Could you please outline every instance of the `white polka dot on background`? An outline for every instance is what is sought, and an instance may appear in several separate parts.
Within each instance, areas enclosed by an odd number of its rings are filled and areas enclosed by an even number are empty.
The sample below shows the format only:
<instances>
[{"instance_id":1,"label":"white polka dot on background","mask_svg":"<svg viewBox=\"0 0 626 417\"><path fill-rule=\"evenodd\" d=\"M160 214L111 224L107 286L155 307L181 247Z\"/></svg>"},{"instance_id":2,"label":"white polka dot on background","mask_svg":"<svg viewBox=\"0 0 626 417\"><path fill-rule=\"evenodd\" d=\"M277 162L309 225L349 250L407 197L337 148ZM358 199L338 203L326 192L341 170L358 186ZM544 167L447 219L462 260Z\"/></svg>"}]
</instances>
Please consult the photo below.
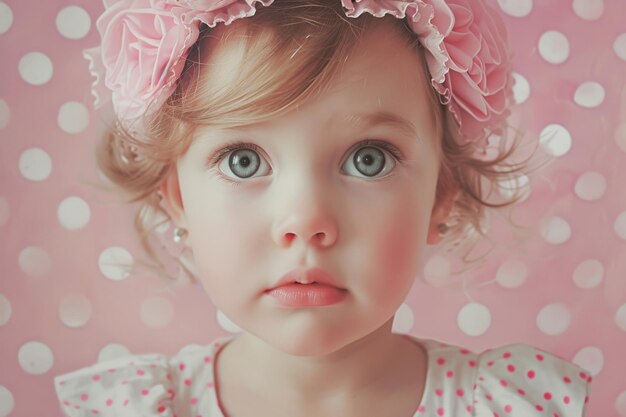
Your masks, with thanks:
<instances>
[{"instance_id":1,"label":"white polka dot on background","mask_svg":"<svg viewBox=\"0 0 626 417\"><path fill-rule=\"evenodd\" d=\"M33 246L25 248L20 252L18 262L21 270L28 276L36 278L44 276L50 272L51 266L51 261L49 255L43 248Z\"/></svg>"},{"instance_id":2,"label":"white polka dot on background","mask_svg":"<svg viewBox=\"0 0 626 417\"><path fill-rule=\"evenodd\" d=\"M531 194L531 190L530 181L527 175L522 174L515 177L515 178L498 181L498 189L499 194L505 198L510 199L517 195L520 195L519 203L525 201Z\"/></svg>"},{"instance_id":3,"label":"white polka dot on background","mask_svg":"<svg viewBox=\"0 0 626 417\"><path fill-rule=\"evenodd\" d=\"M140 315L141 319L146 326L150 328L158 328L166 326L172 321L174 314L174 310L170 301L164 297L156 296L146 298L142 303L140 310Z\"/></svg>"},{"instance_id":4,"label":"white polka dot on background","mask_svg":"<svg viewBox=\"0 0 626 417\"><path fill-rule=\"evenodd\" d=\"M613 49L616 55L621 59L625 61L626 61L626 33L621 33L623 34L618 35L613 43Z\"/></svg>"},{"instance_id":5,"label":"white polka dot on background","mask_svg":"<svg viewBox=\"0 0 626 417\"><path fill-rule=\"evenodd\" d=\"M86 36L90 29L91 25L91 20L89 15L83 8L76 6L67 6L58 13L56 20L56 25L57 29L61 35L69 39L80 39Z\"/></svg>"},{"instance_id":6,"label":"white polka dot on background","mask_svg":"<svg viewBox=\"0 0 626 417\"><path fill-rule=\"evenodd\" d=\"M18 352L18 361L20 366L26 373L34 375L39 375L47 373L52 368L54 361L53 353L47 345L43 343L35 341L24 343Z\"/></svg>"},{"instance_id":7,"label":"white polka dot on background","mask_svg":"<svg viewBox=\"0 0 626 417\"><path fill-rule=\"evenodd\" d=\"M52 161L47 152L39 148L31 148L26 150L20 155L19 162L19 170L23 177L32 181L41 181L48 178L52 169Z\"/></svg>"},{"instance_id":8,"label":"white polka dot on background","mask_svg":"<svg viewBox=\"0 0 626 417\"><path fill-rule=\"evenodd\" d=\"M550 64L560 64L566 61L569 56L569 40L562 32L551 30L542 34L539 40L538 50L541 57Z\"/></svg>"},{"instance_id":9,"label":"white polka dot on background","mask_svg":"<svg viewBox=\"0 0 626 417\"><path fill-rule=\"evenodd\" d=\"M595 259L589 259L580 263L573 272L573 281L577 287L585 289L594 288L601 284L604 274L604 268L602 263Z\"/></svg>"},{"instance_id":10,"label":"white polka dot on background","mask_svg":"<svg viewBox=\"0 0 626 417\"><path fill-rule=\"evenodd\" d=\"M536 323L538 327L544 334L551 335L558 335L564 333L569 327L571 319L570 311L565 305L556 303L545 306L540 312L539 312L536 319Z\"/></svg>"},{"instance_id":11,"label":"white polka dot on background","mask_svg":"<svg viewBox=\"0 0 626 417\"><path fill-rule=\"evenodd\" d=\"M528 268L524 262L517 260L508 260L501 264L496 273L496 280L501 287L510 288L517 288L523 285L527 278L528 274Z\"/></svg>"},{"instance_id":12,"label":"white polka dot on background","mask_svg":"<svg viewBox=\"0 0 626 417\"><path fill-rule=\"evenodd\" d=\"M87 127L89 123L89 111L84 104L77 102L67 102L60 107L57 120L59 127L64 131L71 134L75 134L83 132Z\"/></svg>"},{"instance_id":13,"label":"white polka dot on background","mask_svg":"<svg viewBox=\"0 0 626 417\"><path fill-rule=\"evenodd\" d=\"M443 256L436 255L429 258L424 268L424 279L431 285L435 287L442 285L445 280L450 276L451 268L451 264L449 259Z\"/></svg>"},{"instance_id":14,"label":"white polka dot on background","mask_svg":"<svg viewBox=\"0 0 626 417\"><path fill-rule=\"evenodd\" d=\"M617 310L614 317L614 320L617 325L622 331L626 332L626 303L622 305L617 309Z\"/></svg>"},{"instance_id":15,"label":"white polka dot on background","mask_svg":"<svg viewBox=\"0 0 626 417\"><path fill-rule=\"evenodd\" d=\"M90 208L87 202L83 199L79 197L68 197L61 202L58 208L57 214L59 222L65 229L72 230L82 229L90 220Z\"/></svg>"},{"instance_id":16,"label":"white polka dot on background","mask_svg":"<svg viewBox=\"0 0 626 417\"><path fill-rule=\"evenodd\" d=\"M626 391L622 391L617 397L615 403L615 410L616 410L620 417L626 417Z\"/></svg>"},{"instance_id":17,"label":"white polka dot on background","mask_svg":"<svg viewBox=\"0 0 626 417\"><path fill-rule=\"evenodd\" d=\"M395 313L392 325L392 331L395 333L408 334L412 328L414 324L414 315L412 310L406 303L402 303Z\"/></svg>"},{"instance_id":18,"label":"white polka dot on background","mask_svg":"<svg viewBox=\"0 0 626 417\"><path fill-rule=\"evenodd\" d=\"M532 10L533 6L533 0L498 0L498 4L502 11L511 16L516 17L524 17L528 15Z\"/></svg>"},{"instance_id":19,"label":"white polka dot on background","mask_svg":"<svg viewBox=\"0 0 626 417\"><path fill-rule=\"evenodd\" d=\"M11 8L4 2L0 2L0 34L4 34L11 28L13 21L13 14Z\"/></svg>"},{"instance_id":20,"label":"white polka dot on background","mask_svg":"<svg viewBox=\"0 0 626 417\"><path fill-rule=\"evenodd\" d=\"M237 325L224 314L221 310L217 310L216 315L216 319L220 327L225 330L231 333L241 333L241 328Z\"/></svg>"},{"instance_id":21,"label":"white polka dot on background","mask_svg":"<svg viewBox=\"0 0 626 417\"><path fill-rule=\"evenodd\" d=\"M64 296L60 303L59 316L61 321L67 326L71 328L76 328L84 326L88 322L91 317L92 311L91 302L84 296L76 294Z\"/></svg>"},{"instance_id":22,"label":"white polka dot on background","mask_svg":"<svg viewBox=\"0 0 626 417\"><path fill-rule=\"evenodd\" d=\"M540 228L543 239L548 243L557 245L566 242L571 237L571 228L568 222L560 216L553 216L543 221Z\"/></svg>"},{"instance_id":23,"label":"white polka dot on background","mask_svg":"<svg viewBox=\"0 0 626 417\"><path fill-rule=\"evenodd\" d=\"M478 336L483 334L491 327L491 314L488 308L481 304L473 302L466 305L458 312L457 323L460 330L466 334L472 336Z\"/></svg>"},{"instance_id":24,"label":"white polka dot on background","mask_svg":"<svg viewBox=\"0 0 626 417\"><path fill-rule=\"evenodd\" d=\"M577 352L572 361L589 372L594 376L599 374L602 370L604 366L604 356L603 351L596 347L586 347Z\"/></svg>"},{"instance_id":25,"label":"white polka dot on background","mask_svg":"<svg viewBox=\"0 0 626 417\"><path fill-rule=\"evenodd\" d=\"M576 15L582 19L591 21L599 19L602 15L604 11L604 0L573 0L573 8Z\"/></svg>"},{"instance_id":26,"label":"white polka dot on background","mask_svg":"<svg viewBox=\"0 0 626 417\"><path fill-rule=\"evenodd\" d=\"M614 137L616 145L624 152L626 152L626 121L618 126L617 127L615 131Z\"/></svg>"},{"instance_id":27,"label":"white polka dot on background","mask_svg":"<svg viewBox=\"0 0 626 417\"><path fill-rule=\"evenodd\" d=\"M539 140L540 144L545 151L554 156L561 156L566 154L570 150L572 143L571 133L563 126L559 124L550 124L542 129Z\"/></svg>"},{"instance_id":28,"label":"white polka dot on background","mask_svg":"<svg viewBox=\"0 0 626 417\"><path fill-rule=\"evenodd\" d=\"M6 198L1 196L0 197L0 226L4 226L8 221L10 216L10 211L9 204Z\"/></svg>"},{"instance_id":29,"label":"white polka dot on background","mask_svg":"<svg viewBox=\"0 0 626 417\"><path fill-rule=\"evenodd\" d=\"M12 313L12 308L11 304L9 300L5 295L0 293L0 326L4 326L10 320Z\"/></svg>"},{"instance_id":30,"label":"white polka dot on background","mask_svg":"<svg viewBox=\"0 0 626 417\"><path fill-rule=\"evenodd\" d=\"M4 386L0 385L0 417L7 417L13 411L14 407L14 398L11 392Z\"/></svg>"},{"instance_id":31,"label":"white polka dot on background","mask_svg":"<svg viewBox=\"0 0 626 417\"><path fill-rule=\"evenodd\" d=\"M4 99L0 99L0 130L5 129L9 122L11 115L10 109L8 104Z\"/></svg>"},{"instance_id":32,"label":"white polka dot on background","mask_svg":"<svg viewBox=\"0 0 626 417\"><path fill-rule=\"evenodd\" d=\"M589 108L593 108L601 105L604 100L605 96L605 91L602 85L596 82L591 81L589 82L584 82L576 89L574 97L575 102L582 107Z\"/></svg>"},{"instance_id":33,"label":"white polka dot on background","mask_svg":"<svg viewBox=\"0 0 626 417\"><path fill-rule=\"evenodd\" d=\"M513 72L512 75L514 80L513 89L513 93L515 102L519 104L523 103L529 98L530 94L530 85L527 79L523 76L517 72Z\"/></svg>"},{"instance_id":34,"label":"white polka dot on background","mask_svg":"<svg viewBox=\"0 0 626 417\"><path fill-rule=\"evenodd\" d=\"M100 351L98 355L98 362L104 362L115 359L131 356L130 350L125 346L121 344L115 343L110 343L103 347Z\"/></svg>"},{"instance_id":35,"label":"white polka dot on background","mask_svg":"<svg viewBox=\"0 0 626 417\"><path fill-rule=\"evenodd\" d=\"M621 239L626 240L626 211L624 211L619 214L616 219L614 225L614 230L615 232Z\"/></svg>"},{"instance_id":36,"label":"white polka dot on background","mask_svg":"<svg viewBox=\"0 0 626 417\"><path fill-rule=\"evenodd\" d=\"M127 250L121 247L110 247L101 252L98 262L100 271L105 277L115 281L123 280L129 277L131 269L133 265L133 257Z\"/></svg>"},{"instance_id":37,"label":"white polka dot on background","mask_svg":"<svg viewBox=\"0 0 626 417\"><path fill-rule=\"evenodd\" d=\"M40 52L31 52L24 55L20 60L18 66L19 73L23 80L28 83L37 86L45 84L53 77L53 66L52 62L48 56Z\"/></svg>"},{"instance_id":38,"label":"white polka dot on background","mask_svg":"<svg viewBox=\"0 0 626 417\"><path fill-rule=\"evenodd\" d=\"M607 186L604 176L596 172L586 172L581 175L576 182L575 187L575 194L583 200L590 201L594 201L600 199L605 194Z\"/></svg>"}]
</instances>

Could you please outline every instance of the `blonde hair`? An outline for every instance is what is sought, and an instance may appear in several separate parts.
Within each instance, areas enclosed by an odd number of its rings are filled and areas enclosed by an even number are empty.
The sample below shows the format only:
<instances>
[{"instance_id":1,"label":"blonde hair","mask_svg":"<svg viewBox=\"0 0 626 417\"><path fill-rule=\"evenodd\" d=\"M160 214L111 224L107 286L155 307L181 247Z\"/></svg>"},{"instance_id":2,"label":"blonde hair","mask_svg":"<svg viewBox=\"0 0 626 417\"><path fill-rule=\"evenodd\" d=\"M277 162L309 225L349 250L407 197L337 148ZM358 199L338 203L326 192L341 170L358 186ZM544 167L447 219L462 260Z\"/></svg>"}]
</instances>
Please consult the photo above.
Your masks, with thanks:
<instances>
[{"instance_id":1,"label":"blonde hair","mask_svg":"<svg viewBox=\"0 0 626 417\"><path fill-rule=\"evenodd\" d=\"M112 182L114 191L120 193L126 203L139 203L134 223L144 249L153 263L139 262L162 276L168 276L151 240L155 239L155 230L169 221L167 212L161 207L158 190L165 178L175 167L176 160L185 153L191 143L194 128L199 125L231 127L261 122L285 113L322 92L340 69L352 47L369 27L381 19L390 20L409 45L420 54L423 71L428 74L423 48L405 21L389 15L379 19L366 13L355 19L346 17L340 2L336 0L279 0L270 7L259 7L254 17L244 19L247 24L238 26L238 32L243 32L246 44L244 66L230 88L210 89L204 79L202 57L212 30L204 26L197 42L192 47L175 91L149 122L149 142L136 138L116 124L109 127L98 143L96 157L99 169ZM507 130L503 130L497 157L487 160L476 156L477 144L485 142L490 133L462 145L458 130L450 111L439 102L439 95L429 87L432 115L436 122L441 161L435 204L440 204L449 193L457 193L447 224L448 229L439 245L460 254L464 263L471 264L469 254L481 237L486 237L483 223L486 210L508 210L524 196L512 188L510 198L498 203L488 201L488 197L505 181L510 181L527 168L526 162L509 163L523 136L517 134L509 141ZM229 37L235 30L229 26L224 35ZM162 222L152 223L155 216L163 218Z\"/></svg>"}]
</instances>

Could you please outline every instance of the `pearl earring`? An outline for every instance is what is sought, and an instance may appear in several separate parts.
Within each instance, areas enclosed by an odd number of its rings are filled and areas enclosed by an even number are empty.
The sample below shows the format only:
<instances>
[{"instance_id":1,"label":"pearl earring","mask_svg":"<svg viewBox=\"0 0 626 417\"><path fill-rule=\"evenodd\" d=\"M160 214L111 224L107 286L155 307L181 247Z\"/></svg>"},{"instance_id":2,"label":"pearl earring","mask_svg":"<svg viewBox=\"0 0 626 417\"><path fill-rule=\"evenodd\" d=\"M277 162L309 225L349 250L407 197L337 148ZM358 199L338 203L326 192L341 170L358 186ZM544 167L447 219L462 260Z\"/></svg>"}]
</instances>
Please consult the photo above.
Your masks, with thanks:
<instances>
[{"instance_id":1,"label":"pearl earring","mask_svg":"<svg viewBox=\"0 0 626 417\"><path fill-rule=\"evenodd\" d=\"M174 230L173 237L173 241L178 244L179 243L186 237L188 233L186 229L178 227L177 226Z\"/></svg>"}]
</instances>

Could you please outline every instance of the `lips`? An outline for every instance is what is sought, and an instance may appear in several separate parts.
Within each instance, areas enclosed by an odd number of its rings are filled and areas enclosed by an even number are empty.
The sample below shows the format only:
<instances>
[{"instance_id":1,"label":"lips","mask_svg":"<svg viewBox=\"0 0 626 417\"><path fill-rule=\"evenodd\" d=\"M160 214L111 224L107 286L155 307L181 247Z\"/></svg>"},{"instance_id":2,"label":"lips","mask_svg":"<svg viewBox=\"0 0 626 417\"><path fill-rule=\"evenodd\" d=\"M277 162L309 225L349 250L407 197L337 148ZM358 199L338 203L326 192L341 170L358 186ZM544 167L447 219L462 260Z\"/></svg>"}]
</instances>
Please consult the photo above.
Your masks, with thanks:
<instances>
[{"instance_id":1,"label":"lips","mask_svg":"<svg viewBox=\"0 0 626 417\"><path fill-rule=\"evenodd\" d=\"M282 286L296 283L303 284L320 284L329 286L344 290L336 279L329 273L320 268L314 267L310 268L298 268L288 272L282 276L276 285L267 291L269 291Z\"/></svg>"}]
</instances>

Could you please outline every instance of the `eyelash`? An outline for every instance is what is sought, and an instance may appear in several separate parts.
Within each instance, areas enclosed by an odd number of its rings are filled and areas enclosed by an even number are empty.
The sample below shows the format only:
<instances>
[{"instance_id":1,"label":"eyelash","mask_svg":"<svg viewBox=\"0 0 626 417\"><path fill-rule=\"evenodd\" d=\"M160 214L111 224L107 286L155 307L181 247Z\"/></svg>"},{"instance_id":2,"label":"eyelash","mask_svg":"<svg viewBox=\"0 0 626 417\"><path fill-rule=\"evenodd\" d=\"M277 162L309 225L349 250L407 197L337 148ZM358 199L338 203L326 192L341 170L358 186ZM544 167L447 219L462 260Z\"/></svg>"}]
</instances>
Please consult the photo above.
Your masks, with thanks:
<instances>
[{"instance_id":1,"label":"eyelash","mask_svg":"<svg viewBox=\"0 0 626 417\"><path fill-rule=\"evenodd\" d=\"M225 147L221 149L212 157L207 161L207 168L210 169L216 168L216 165L227 155L231 152L236 150L245 149L252 150L260 154L261 149L257 144L236 141L227 143ZM406 160L402 154L395 146L383 141L368 139L358 143L358 146L354 146L354 150L369 146L378 147L386 151L394 157L398 163L402 164ZM234 186L242 185L243 181L239 181L233 180L217 172L217 178Z\"/></svg>"}]
</instances>

